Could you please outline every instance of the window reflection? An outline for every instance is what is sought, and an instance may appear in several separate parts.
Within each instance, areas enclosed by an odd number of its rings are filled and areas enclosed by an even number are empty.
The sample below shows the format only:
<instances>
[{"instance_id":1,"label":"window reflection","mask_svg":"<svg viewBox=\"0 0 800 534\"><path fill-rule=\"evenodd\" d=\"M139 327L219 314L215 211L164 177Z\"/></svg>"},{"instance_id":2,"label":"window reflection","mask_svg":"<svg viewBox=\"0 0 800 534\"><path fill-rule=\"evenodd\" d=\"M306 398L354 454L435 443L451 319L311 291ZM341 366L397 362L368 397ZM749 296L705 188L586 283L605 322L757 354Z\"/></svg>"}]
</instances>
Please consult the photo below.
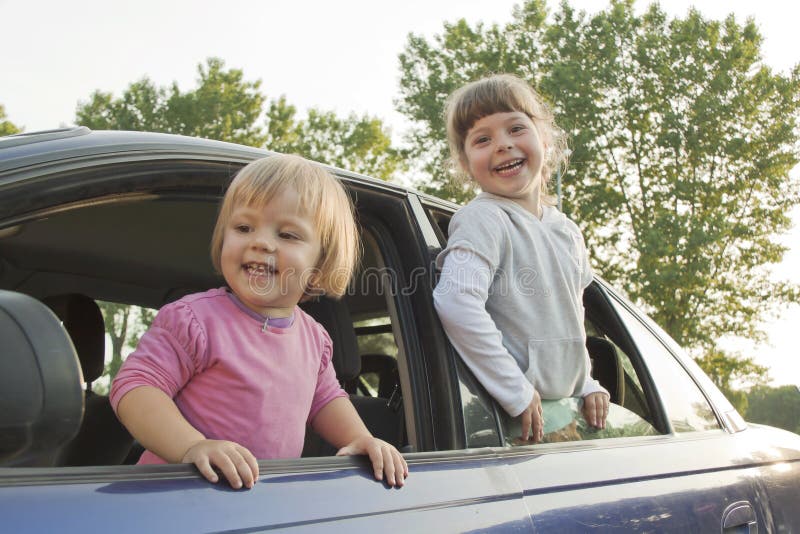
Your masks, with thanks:
<instances>
[{"instance_id":1,"label":"window reflection","mask_svg":"<svg viewBox=\"0 0 800 534\"><path fill-rule=\"evenodd\" d=\"M648 422L635 413L623 407L613 403L609 405L609 412L606 423L606 428L600 429L591 426L586 423L582 414L582 400L578 398L567 398L558 400L544 400L542 404L545 427L545 433L543 443L551 443L583 440L657 435L658 431ZM521 440L520 418L512 418L505 413L502 418L504 442L506 446L530 445L532 443Z\"/></svg>"},{"instance_id":2,"label":"window reflection","mask_svg":"<svg viewBox=\"0 0 800 534\"><path fill-rule=\"evenodd\" d=\"M481 388L463 363L460 358L456 361L460 382L460 393L466 433L467 447L472 448L499 446L501 442L494 416L494 411L485 391Z\"/></svg>"},{"instance_id":3,"label":"window reflection","mask_svg":"<svg viewBox=\"0 0 800 534\"><path fill-rule=\"evenodd\" d=\"M618 312L637 346L653 378L667 414L675 432L681 433L721 428L710 405L701 391L687 372L676 359L640 320L623 306L614 302Z\"/></svg>"}]
</instances>

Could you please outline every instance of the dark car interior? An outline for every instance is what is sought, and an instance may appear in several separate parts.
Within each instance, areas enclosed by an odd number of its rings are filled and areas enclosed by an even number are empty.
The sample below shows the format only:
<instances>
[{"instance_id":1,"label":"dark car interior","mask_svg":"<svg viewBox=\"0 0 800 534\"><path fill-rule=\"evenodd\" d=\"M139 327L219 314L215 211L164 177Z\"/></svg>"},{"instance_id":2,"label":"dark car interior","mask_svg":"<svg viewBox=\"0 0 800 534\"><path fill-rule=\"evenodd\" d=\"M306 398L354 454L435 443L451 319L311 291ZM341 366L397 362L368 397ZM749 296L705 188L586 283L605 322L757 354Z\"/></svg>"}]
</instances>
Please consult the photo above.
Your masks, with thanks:
<instances>
[{"instance_id":1,"label":"dark car interior","mask_svg":"<svg viewBox=\"0 0 800 534\"><path fill-rule=\"evenodd\" d=\"M106 327L99 302L156 309L187 294L224 285L222 278L213 271L208 251L220 194L162 193L158 194L124 195L73 203L69 207L46 211L0 230L0 289L17 291L43 301L56 314L71 337L83 369L85 413L77 436L59 451L52 464L64 466L135 463L141 450L115 417L107 398L108 377L101 378L106 371ZM375 435L408 451L408 444L398 366L398 347L381 278L365 284L361 275L377 270L382 261L376 240L370 237L370 229L362 222L365 246L360 270L345 298L337 301L325 298L301 306L327 329L334 342L334 366L340 381L368 426ZM303 456L331 455L337 451L309 430Z\"/></svg>"}]
</instances>

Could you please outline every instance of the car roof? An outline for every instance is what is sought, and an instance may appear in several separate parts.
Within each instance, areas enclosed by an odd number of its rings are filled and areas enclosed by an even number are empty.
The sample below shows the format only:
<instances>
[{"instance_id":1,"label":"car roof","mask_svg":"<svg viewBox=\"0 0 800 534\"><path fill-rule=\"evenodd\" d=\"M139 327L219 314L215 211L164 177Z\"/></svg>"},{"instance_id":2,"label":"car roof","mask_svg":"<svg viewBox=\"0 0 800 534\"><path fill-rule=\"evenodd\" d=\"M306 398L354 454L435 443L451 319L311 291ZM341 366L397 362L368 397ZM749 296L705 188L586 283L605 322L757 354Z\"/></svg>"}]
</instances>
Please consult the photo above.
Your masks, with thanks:
<instances>
[{"instance_id":1,"label":"car roof","mask_svg":"<svg viewBox=\"0 0 800 534\"><path fill-rule=\"evenodd\" d=\"M221 279L210 264L208 245L222 194L231 177L249 161L275 153L266 150L236 144L169 134L120 131L94 131L79 127L0 138L0 269L0 285L29 293L38 298L70 289L99 299L157 307L188 292L220 285ZM409 193L407 188L327 166L347 185L358 205L367 207L376 195L401 201ZM362 298L352 307L363 314L370 311L369 300ZM366 255L367 266L377 262Z\"/></svg>"},{"instance_id":2,"label":"car roof","mask_svg":"<svg viewBox=\"0 0 800 534\"><path fill-rule=\"evenodd\" d=\"M41 170L52 165L61 165L68 161L83 162L100 159L117 159L142 155L170 158L174 157L244 163L276 153L266 149L215 140L166 133L106 130L92 130L86 127L75 127L18 134L0 138L0 186L12 180L20 170L34 168ZM332 173L346 180L367 183L372 186L403 193L410 191L408 187L374 178L354 172L322 164Z\"/></svg>"}]
</instances>

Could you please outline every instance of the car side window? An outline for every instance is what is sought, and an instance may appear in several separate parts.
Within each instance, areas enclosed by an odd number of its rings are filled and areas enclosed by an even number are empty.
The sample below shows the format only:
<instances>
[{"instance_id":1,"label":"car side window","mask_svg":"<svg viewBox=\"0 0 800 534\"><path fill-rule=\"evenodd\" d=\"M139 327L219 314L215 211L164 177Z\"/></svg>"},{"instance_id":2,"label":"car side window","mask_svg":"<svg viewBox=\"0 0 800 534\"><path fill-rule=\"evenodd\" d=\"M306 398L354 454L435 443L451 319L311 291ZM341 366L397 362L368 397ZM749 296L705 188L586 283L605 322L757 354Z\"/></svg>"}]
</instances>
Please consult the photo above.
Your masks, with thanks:
<instances>
[{"instance_id":1,"label":"car side window","mask_svg":"<svg viewBox=\"0 0 800 534\"><path fill-rule=\"evenodd\" d=\"M664 409L675 432L680 433L719 429L720 425L709 403L700 389L685 369L660 341L627 307L615 302L615 307L638 348L649 370L662 401Z\"/></svg>"},{"instance_id":2,"label":"car side window","mask_svg":"<svg viewBox=\"0 0 800 534\"><path fill-rule=\"evenodd\" d=\"M587 426L581 414L582 405L580 399L565 399L561 401L546 401L543 406L547 435L545 441L549 442L658 434L653 422L640 381L628 355L604 333L603 327L586 320L586 330L592 345L589 351L595 371L593 375L607 388L612 392L612 402L606 428L601 430ZM460 384L461 401L468 447L476 447L503 444L507 446L529 445L519 439L519 421L509 416L500 406L495 403L466 367L459 360L457 368ZM446 243L449 222L452 214L429 206L427 213L442 243Z\"/></svg>"},{"instance_id":3,"label":"car side window","mask_svg":"<svg viewBox=\"0 0 800 534\"><path fill-rule=\"evenodd\" d=\"M369 319L354 322L354 326L362 368L354 384L346 384L346 388L352 394L375 397L390 398L396 393L395 389L399 388L398 367L397 360L398 348L393 334L391 320L389 316Z\"/></svg>"},{"instance_id":4,"label":"car side window","mask_svg":"<svg viewBox=\"0 0 800 534\"><path fill-rule=\"evenodd\" d=\"M656 435L660 433L654 425L642 385L629 356L606 334L591 322L586 320L587 344L592 362L592 374L609 392L611 396L605 429L598 429L586 424L582 414L582 400L577 398L542 401L545 430L544 443L550 443L583 440ZM520 420L512 418L500 409L504 445L508 446L531 445L520 439Z\"/></svg>"}]
</instances>

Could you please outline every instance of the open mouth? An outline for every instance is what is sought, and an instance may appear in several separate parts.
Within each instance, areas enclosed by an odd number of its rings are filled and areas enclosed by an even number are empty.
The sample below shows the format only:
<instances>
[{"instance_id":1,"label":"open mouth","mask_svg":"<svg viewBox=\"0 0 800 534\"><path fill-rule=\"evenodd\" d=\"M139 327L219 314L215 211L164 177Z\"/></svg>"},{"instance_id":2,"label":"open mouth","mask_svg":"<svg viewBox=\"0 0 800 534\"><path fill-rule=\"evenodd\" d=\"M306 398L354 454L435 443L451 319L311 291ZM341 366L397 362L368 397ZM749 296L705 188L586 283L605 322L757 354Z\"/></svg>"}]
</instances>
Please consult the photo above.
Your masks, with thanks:
<instances>
[{"instance_id":1,"label":"open mouth","mask_svg":"<svg viewBox=\"0 0 800 534\"><path fill-rule=\"evenodd\" d=\"M510 161L498 166L493 170L500 175L508 175L513 174L521 168L525 162L525 159L519 158Z\"/></svg>"},{"instance_id":2,"label":"open mouth","mask_svg":"<svg viewBox=\"0 0 800 534\"><path fill-rule=\"evenodd\" d=\"M273 275L277 273L277 269L270 265L263 263L258 263L252 262L243 265L243 269L252 276L260 276Z\"/></svg>"}]
</instances>

